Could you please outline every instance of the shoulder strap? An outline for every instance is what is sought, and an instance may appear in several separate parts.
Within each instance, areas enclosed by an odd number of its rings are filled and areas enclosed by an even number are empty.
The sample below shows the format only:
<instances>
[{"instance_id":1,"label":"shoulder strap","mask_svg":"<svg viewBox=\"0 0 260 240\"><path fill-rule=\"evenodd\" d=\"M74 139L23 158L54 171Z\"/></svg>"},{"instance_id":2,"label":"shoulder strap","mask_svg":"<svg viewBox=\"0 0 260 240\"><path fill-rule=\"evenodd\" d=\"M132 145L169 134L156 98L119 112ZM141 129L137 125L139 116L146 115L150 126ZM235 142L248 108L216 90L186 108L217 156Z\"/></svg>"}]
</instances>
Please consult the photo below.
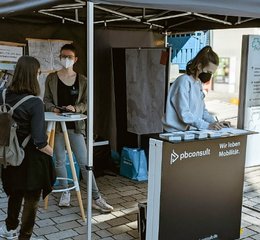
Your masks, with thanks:
<instances>
[{"instance_id":1,"label":"shoulder strap","mask_svg":"<svg viewBox=\"0 0 260 240\"><path fill-rule=\"evenodd\" d=\"M32 98L36 97L32 95L27 95L29 96L26 96L21 99L12 107L12 111L13 111L24 102L31 98ZM4 89L2 92L3 105L6 105L6 93L7 89Z\"/></svg>"},{"instance_id":2,"label":"shoulder strap","mask_svg":"<svg viewBox=\"0 0 260 240\"><path fill-rule=\"evenodd\" d=\"M31 137L31 135L28 135L24 140L21 145L23 149L24 147L25 149L25 147L28 143Z\"/></svg>"},{"instance_id":3,"label":"shoulder strap","mask_svg":"<svg viewBox=\"0 0 260 240\"><path fill-rule=\"evenodd\" d=\"M4 89L2 92L3 105L5 105L6 94L6 90L8 89Z\"/></svg>"},{"instance_id":4,"label":"shoulder strap","mask_svg":"<svg viewBox=\"0 0 260 240\"><path fill-rule=\"evenodd\" d=\"M31 98L32 98L36 97L32 95L29 95L24 97L16 103L12 108L12 112L13 111L18 107L24 102ZM23 149L24 148L25 148L29 141L31 137L31 135L28 135L24 140L21 145Z\"/></svg>"},{"instance_id":5,"label":"shoulder strap","mask_svg":"<svg viewBox=\"0 0 260 240\"><path fill-rule=\"evenodd\" d=\"M16 103L12 108L12 112L13 111L23 103L29 99L32 98L36 97L32 95L29 95L24 97ZM24 140L21 145L23 149L24 147L25 149L25 147L28 143L31 137L31 135L28 135Z\"/></svg>"},{"instance_id":6,"label":"shoulder strap","mask_svg":"<svg viewBox=\"0 0 260 240\"><path fill-rule=\"evenodd\" d=\"M3 103L1 107L1 112L8 112L8 109L7 111L8 107L6 105L6 100L5 102L6 98L6 90L5 88L2 92L2 97Z\"/></svg>"},{"instance_id":7,"label":"shoulder strap","mask_svg":"<svg viewBox=\"0 0 260 240\"><path fill-rule=\"evenodd\" d=\"M24 97L16 103L11 109L11 114L12 114L14 110L24 102L29 99L32 98L36 97L32 95L29 95ZM24 140L21 145L22 145L23 148L25 148L25 147L28 143L31 137L31 135L28 135ZM5 107L6 103L5 104L6 97L6 90L8 89L4 89L2 92L3 104Z\"/></svg>"},{"instance_id":8,"label":"shoulder strap","mask_svg":"<svg viewBox=\"0 0 260 240\"><path fill-rule=\"evenodd\" d=\"M36 97L32 95L29 95L24 97L20 100L12 107L13 111L24 102L31 98L32 98Z\"/></svg>"}]
</instances>

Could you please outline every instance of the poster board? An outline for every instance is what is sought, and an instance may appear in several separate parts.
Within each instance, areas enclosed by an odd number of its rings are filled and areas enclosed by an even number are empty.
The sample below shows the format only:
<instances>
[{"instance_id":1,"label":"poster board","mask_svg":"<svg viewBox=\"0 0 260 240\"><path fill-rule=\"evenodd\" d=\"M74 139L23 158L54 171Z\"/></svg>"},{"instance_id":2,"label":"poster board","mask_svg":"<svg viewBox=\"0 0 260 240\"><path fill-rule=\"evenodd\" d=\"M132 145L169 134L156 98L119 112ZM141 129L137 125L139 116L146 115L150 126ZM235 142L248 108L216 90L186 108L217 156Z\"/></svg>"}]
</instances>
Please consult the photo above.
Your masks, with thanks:
<instances>
[{"instance_id":1,"label":"poster board","mask_svg":"<svg viewBox=\"0 0 260 240\"><path fill-rule=\"evenodd\" d=\"M28 44L29 55L34 57L40 62L42 75L41 73L39 81L41 92L40 97L43 97L44 94L46 77L47 77L49 73L60 70L62 67L60 64L59 56L61 47L66 44L70 44L73 42L71 41L66 40L50 39L39 39L27 38Z\"/></svg>"},{"instance_id":2,"label":"poster board","mask_svg":"<svg viewBox=\"0 0 260 240\"><path fill-rule=\"evenodd\" d=\"M240 88L239 98L240 100L239 106L238 121L238 128L242 128L248 130L254 131L259 133L249 136L248 135L248 140L246 154L246 167L260 165L260 159L255 156L260 156L260 148L258 147L260 139L260 60L260 35L243 35L242 46L242 54Z\"/></svg>"},{"instance_id":3,"label":"poster board","mask_svg":"<svg viewBox=\"0 0 260 240\"><path fill-rule=\"evenodd\" d=\"M0 41L0 88L6 87L12 78L13 73L17 62L19 58L23 55L24 49L25 44L16 43L12 42L4 42Z\"/></svg>"},{"instance_id":4,"label":"poster board","mask_svg":"<svg viewBox=\"0 0 260 240\"><path fill-rule=\"evenodd\" d=\"M168 79L166 82L166 75L167 65L169 61L169 56L166 48L155 48L135 49L125 49L126 67L126 90L127 112L127 131L140 135L142 134L146 134L162 132L163 130L161 119L164 113L165 99L165 83L168 83ZM162 61L166 58L164 63ZM165 58L163 54L166 54Z\"/></svg>"}]
</instances>

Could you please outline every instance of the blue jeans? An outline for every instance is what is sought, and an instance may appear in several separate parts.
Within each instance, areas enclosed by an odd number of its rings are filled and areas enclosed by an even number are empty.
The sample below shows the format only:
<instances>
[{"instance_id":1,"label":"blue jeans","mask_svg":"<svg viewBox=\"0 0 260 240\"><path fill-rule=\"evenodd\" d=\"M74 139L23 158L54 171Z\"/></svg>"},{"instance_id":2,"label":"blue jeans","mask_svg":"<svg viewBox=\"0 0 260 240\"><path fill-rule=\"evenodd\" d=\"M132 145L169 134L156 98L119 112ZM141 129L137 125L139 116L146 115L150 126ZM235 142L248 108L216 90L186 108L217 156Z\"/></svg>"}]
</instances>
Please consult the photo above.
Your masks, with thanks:
<instances>
[{"instance_id":1,"label":"blue jeans","mask_svg":"<svg viewBox=\"0 0 260 240\"><path fill-rule=\"evenodd\" d=\"M84 181L85 181L86 184L88 180L87 175L86 164L87 166L87 150L84 138L82 134L75 133L73 129L68 129L68 134L71 147L72 151L74 154L78 163ZM56 133L55 136L54 151L56 159L55 165L56 173L57 177L67 178L66 164L65 145L64 136L62 132L60 133ZM94 174L93 173L92 182L92 199L96 199L100 197L100 193L95 180ZM60 181L61 185L65 188L68 186L67 181Z\"/></svg>"}]
</instances>

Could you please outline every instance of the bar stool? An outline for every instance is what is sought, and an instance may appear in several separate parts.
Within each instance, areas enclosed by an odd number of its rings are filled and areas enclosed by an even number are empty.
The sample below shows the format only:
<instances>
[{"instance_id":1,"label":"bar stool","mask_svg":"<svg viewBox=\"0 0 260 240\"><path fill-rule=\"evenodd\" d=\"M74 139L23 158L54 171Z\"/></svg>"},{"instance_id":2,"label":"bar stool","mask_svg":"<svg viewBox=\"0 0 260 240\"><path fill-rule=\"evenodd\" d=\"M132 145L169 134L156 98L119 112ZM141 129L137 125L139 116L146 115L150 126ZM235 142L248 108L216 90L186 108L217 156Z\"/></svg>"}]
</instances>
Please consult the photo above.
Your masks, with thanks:
<instances>
[{"instance_id":1,"label":"bar stool","mask_svg":"<svg viewBox=\"0 0 260 240\"><path fill-rule=\"evenodd\" d=\"M49 145L53 148L54 147L55 127L57 121L61 124L62 131L64 136L65 144L68 155L71 170L72 176L73 179L66 178L66 179L57 177L58 180L66 180L73 181L73 186L69 187L65 189L59 189L51 191L53 192L61 192L75 189L81 213L82 218L84 222L86 221L85 214L83 206L81 194L74 164L71 147L68 135L66 124L66 122L72 122L83 120L87 118L87 116L82 114L79 115L79 117L67 116L60 115L53 112L45 112L45 121L48 122L47 129L48 141ZM48 196L44 199L45 203L45 209L47 209L48 205Z\"/></svg>"}]
</instances>

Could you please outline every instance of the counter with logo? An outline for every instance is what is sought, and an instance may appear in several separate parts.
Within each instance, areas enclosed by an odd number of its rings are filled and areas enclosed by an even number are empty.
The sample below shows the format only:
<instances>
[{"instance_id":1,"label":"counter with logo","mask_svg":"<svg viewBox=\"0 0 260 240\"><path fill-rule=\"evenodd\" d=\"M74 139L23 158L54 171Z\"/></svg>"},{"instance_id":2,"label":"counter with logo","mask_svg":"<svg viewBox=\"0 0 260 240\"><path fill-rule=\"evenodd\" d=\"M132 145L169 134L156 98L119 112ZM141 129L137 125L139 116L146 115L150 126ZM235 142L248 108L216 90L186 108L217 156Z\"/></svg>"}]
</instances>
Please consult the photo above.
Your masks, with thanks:
<instances>
[{"instance_id":1,"label":"counter with logo","mask_svg":"<svg viewBox=\"0 0 260 240\"><path fill-rule=\"evenodd\" d=\"M147 222L146 240L164 240L175 239L180 240L195 239L219 239L223 240L238 239L240 236L240 226L244 176L245 154L247 135L237 135L233 136L219 138L172 143L165 140L150 139L149 162L148 197Z\"/></svg>"}]
</instances>

